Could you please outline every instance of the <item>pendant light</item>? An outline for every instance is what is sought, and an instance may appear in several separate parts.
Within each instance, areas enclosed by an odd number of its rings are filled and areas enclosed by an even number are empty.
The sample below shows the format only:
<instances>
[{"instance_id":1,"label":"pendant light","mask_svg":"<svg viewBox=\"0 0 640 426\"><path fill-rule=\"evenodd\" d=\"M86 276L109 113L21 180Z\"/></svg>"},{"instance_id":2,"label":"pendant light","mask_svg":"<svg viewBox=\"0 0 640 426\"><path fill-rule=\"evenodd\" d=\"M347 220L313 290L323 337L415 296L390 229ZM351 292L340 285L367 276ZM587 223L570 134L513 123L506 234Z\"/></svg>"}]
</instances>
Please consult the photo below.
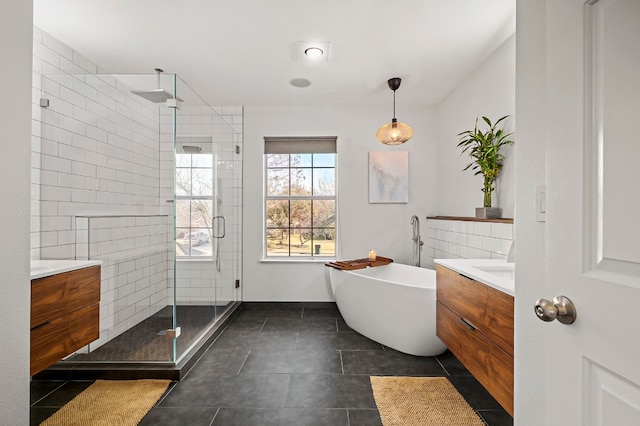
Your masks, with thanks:
<instances>
[{"instance_id":1,"label":"pendant light","mask_svg":"<svg viewBox=\"0 0 640 426\"><path fill-rule=\"evenodd\" d=\"M413 131L410 126L404 123L398 122L395 116L395 92L400 87L401 79L396 77L388 80L388 86L394 93L393 114L393 118L391 122L384 125L376 132L376 138L382 143L388 145L399 145L409 140L413 135Z\"/></svg>"}]
</instances>

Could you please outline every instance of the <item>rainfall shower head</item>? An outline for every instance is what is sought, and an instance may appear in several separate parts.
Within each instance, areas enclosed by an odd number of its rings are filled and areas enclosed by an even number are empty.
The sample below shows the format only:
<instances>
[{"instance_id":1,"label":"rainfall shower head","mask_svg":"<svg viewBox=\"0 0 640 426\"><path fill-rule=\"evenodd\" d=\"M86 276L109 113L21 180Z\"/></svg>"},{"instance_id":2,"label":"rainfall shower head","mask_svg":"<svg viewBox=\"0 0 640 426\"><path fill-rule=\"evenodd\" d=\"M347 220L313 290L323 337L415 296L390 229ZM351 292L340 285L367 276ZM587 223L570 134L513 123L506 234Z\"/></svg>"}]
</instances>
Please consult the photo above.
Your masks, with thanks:
<instances>
[{"instance_id":1,"label":"rainfall shower head","mask_svg":"<svg viewBox=\"0 0 640 426\"><path fill-rule=\"evenodd\" d=\"M142 97L154 103L161 103L165 102L169 99L173 99L173 95L163 89L150 89L148 90L132 90L132 93Z\"/></svg>"},{"instance_id":2,"label":"rainfall shower head","mask_svg":"<svg viewBox=\"0 0 640 426\"><path fill-rule=\"evenodd\" d=\"M182 151L188 154L197 154L202 152L202 148L199 146L186 145L182 145Z\"/></svg>"},{"instance_id":3,"label":"rainfall shower head","mask_svg":"<svg viewBox=\"0 0 640 426\"><path fill-rule=\"evenodd\" d=\"M160 74L164 71L157 67L155 70L157 74L157 88L153 89L143 90L132 90L131 92L148 100L154 103L161 103L165 102L170 99L174 99L174 95L161 88L160 87ZM182 101L180 98L176 98L177 100Z\"/></svg>"}]
</instances>

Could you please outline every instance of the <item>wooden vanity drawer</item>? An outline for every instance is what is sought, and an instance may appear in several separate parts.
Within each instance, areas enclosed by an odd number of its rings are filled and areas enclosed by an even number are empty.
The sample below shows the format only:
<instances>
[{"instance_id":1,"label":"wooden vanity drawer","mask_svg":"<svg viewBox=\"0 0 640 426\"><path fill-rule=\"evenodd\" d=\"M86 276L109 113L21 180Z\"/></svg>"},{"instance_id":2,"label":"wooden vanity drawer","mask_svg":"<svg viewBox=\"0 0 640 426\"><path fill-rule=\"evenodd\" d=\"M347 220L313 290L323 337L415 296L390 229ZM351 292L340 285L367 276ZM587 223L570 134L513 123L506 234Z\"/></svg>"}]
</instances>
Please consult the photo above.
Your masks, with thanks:
<instances>
[{"instance_id":1,"label":"wooden vanity drawer","mask_svg":"<svg viewBox=\"0 0 640 426\"><path fill-rule=\"evenodd\" d=\"M99 302L92 305L58 317L31 330L31 355L30 374L33 375L99 338Z\"/></svg>"},{"instance_id":2,"label":"wooden vanity drawer","mask_svg":"<svg viewBox=\"0 0 640 426\"><path fill-rule=\"evenodd\" d=\"M436 265L437 275L437 299L443 303L459 316L466 320L478 329L497 345L512 356L514 352L514 328L513 324L514 312L514 300L512 296L468 278L440 265Z\"/></svg>"},{"instance_id":3,"label":"wooden vanity drawer","mask_svg":"<svg viewBox=\"0 0 640 426\"><path fill-rule=\"evenodd\" d=\"M31 285L31 329L52 320L64 314L99 302L100 296L100 265L80 269L38 279L32 280Z\"/></svg>"},{"instance_id":4,"label":"wooden vanity drawer","mask_svg":"<svg viewBox=\"0 0 640 426\"><path fill-rule=\"evenodd\" d=\"M513 357L495 344L479 331L464 323L460 317L441 303L437 302L436 307L437 335L456 357L509 413L513 416Z\"/></svg>"}]
</instances>

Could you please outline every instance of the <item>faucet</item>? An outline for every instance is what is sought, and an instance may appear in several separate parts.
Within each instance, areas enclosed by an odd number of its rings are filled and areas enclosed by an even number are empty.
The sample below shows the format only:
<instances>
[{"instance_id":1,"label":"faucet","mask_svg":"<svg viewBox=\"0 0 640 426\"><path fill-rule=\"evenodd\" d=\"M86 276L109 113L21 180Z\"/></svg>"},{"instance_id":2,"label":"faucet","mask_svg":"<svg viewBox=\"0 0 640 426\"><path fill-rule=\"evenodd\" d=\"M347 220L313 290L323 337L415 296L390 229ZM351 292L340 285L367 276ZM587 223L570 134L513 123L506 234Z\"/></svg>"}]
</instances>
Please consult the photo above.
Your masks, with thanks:
<instances>
[{"instance_id":1,"label":"faucet","mask_svg":"<svg viewBox=\"0 0 640 426\"><path fill-rule=\"evenodd\" d=\"M415 214L411 218L412 231L413 251L413 265L419 267L421 262L420 260L422 247L424 243L421 239L420 234L420 230L419 219Z\"/></svg>"}]
</instances>

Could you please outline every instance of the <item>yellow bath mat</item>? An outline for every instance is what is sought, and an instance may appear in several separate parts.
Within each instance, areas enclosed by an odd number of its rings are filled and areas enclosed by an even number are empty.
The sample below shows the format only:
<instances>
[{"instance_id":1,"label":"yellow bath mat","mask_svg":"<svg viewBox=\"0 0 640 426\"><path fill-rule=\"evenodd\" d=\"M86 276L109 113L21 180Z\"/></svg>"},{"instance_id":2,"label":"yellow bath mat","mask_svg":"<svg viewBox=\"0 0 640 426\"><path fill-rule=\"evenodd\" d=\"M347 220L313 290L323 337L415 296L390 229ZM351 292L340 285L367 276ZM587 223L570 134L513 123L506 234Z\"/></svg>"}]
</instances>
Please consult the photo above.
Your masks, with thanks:
<instances>
[{"instance_id":1,"label":"yellow bath mat","mask_svg":"<svg viewBox=\"0 0 640 426\"><path fill-rule=\"evenodd\" d=\"M170 380L98 380L42 423L41 426L67 426L71 425L84 426L90 425L111 426L120 426L137 425L163 394L170 384Z\"/></svg>"},{"instance_id":2,"label":"yellow bath mat","mask_svg":"<svg viewBox=\"0 0 640 426\"><path fill-rule=\"evenodd\" d=\"M485 424L449 381L443 377L377 377L370 377L375 401L384 426L447 426L481 426Z\"/></svg>"}]
</instances>

